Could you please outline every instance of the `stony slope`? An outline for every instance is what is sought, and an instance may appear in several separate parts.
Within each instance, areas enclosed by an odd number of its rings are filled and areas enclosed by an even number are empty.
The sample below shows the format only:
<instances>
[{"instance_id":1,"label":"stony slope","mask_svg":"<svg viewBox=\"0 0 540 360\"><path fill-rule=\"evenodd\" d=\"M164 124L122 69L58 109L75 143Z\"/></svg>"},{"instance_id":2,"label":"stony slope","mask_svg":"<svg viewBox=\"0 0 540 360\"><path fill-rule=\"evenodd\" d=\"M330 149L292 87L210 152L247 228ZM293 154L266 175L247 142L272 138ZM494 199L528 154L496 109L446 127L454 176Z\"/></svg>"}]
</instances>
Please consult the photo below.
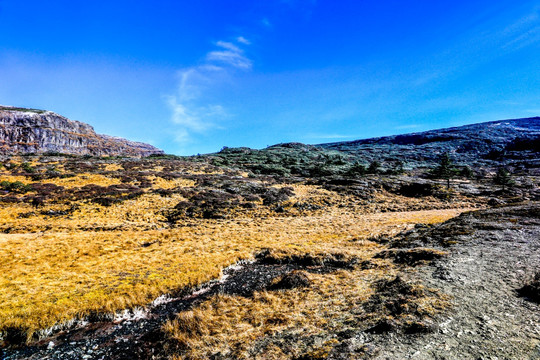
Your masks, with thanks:
<instances>
[{"instance_id":1,"label":"stony slope","mask_svg":"<svg viewBox=\"0 0 540 360\"><path fill-rule=\"evenodd\" d=\"M69 154L103 156L145 156L164 153L162 151L148 144L128 140L120 138L96 134L92 126L78 121L70 120L53 112L48 111L0 106L0 154L22 154L55 152Z\"/></svg>"},{"instance_id":2,"label":"stony slope","mask_svg":"<svg viewBox=\"0 0 540 360\"><path fill-rule=\"evenodd\" d=\"M358 140L346 142L340 142L321 144L317 146L327 149L340 151L375 159L380 161L398 159L406 162L413 166L425 162L435 162L442 152L451 152L455 161L471 165L478 164L484 165L489 162L503 160L526 163L530 166L538 167L539 163L540 143L540 117L503 120L408 134Z\"/></svg>"}]
</instances>

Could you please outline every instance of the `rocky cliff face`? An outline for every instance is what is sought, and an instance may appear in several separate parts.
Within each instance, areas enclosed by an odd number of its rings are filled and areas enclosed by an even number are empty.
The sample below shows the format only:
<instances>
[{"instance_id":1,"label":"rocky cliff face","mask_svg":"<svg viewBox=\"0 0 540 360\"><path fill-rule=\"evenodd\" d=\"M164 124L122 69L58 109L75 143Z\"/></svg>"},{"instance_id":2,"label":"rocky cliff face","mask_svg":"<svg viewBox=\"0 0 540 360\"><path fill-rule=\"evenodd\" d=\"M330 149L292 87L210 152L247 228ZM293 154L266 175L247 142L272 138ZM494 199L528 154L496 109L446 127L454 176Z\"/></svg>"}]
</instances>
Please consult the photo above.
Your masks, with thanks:
<instances>
[{"instance_id":1,"label":"rocky cliff face","mask_svg":"<svg viewBox=\"0 0 540 360\"><path fill-rule=\"evenodd\" d=\"M80 155L107 156L147 156L164 152L148 144L147 144L110 136L96 134L92 126L78 121L70 120L53 112L48 111L0 106L0 154L21 154L55 152Z\"/></svg>"}]
</instances>

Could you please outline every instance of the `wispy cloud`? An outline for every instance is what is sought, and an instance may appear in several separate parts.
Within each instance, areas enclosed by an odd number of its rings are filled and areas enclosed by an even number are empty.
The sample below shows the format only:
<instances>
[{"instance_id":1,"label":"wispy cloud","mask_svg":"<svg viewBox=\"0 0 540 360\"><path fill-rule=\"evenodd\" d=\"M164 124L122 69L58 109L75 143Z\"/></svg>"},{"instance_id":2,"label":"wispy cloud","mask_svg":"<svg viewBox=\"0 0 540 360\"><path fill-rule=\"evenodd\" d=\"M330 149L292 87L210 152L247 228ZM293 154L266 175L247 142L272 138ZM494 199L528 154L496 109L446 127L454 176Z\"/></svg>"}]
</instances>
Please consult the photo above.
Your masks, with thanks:
<instances>
[{"instance_id":1,"label":"wispy cloud","mask_svg":"<svg viewBox=\"0 0 540 360\"><path fill-rule=\"evenodd\" d=\"M540 42L540 18L539 9L535 9L532 13L524 15L524 16L508 26L501 31L500 35L505 44L501 45L503 49L513 51L518 50L527 46Z\"/></svg>"},{"instance_id":2,"label":"wispy cloud","mask_svg":"<svg viewBox=\"0 0 540 360\"><path fill-rule=\"evenodd\" d=\"M418 124L406 124L404 125L396 126L395 129L400 130L407 130L416 129L420 127L420 125Z\"/></svg>"},{"instance_id":3,"label":"wispy cloud","mask_svg":"<svg viewBox=\"0 0 540 360\"><path fill-rule=\"evenodd\" d=\"M242 44L246 45L250 45L252 43L249 40L242 36L240 36L236 38L236 41Z\"/></svg>"},{"instance_id":4,"label":"wispy cloud","mask_svg":"<svg viewBox=\"0 0 540 360\"><path fill-rule=\"evenodd\" d=\"M471 70L509 54L540 43L540 6L532 6L528 5L522 7L519 11L510 15L502 14L493 18L488 17L460 35L461 40L434 55L426 64L424 69L416 73L410 84L417 87L438 83L442 79Z\"/></svg>"},{"instance_id":5,"label":"wispy cloud","mask_svg":"<svg viewBox=\"0 0 540 360\"><path fill-rule=\"evenodd\" d=\"M219 121L231 116L222 105L207 102L207 94L212 88L231 80L236 71L246 71L252 69L252 62L245 54L241 46L251 44L246 38L240 36L235 39L235 42L219 41L215 43L215 49L210 51L206 54L202 63L198 65L178 70L178 87L176 93L166 97L167 103L172 111L172 122L177 125L175 133L175 140L180 143L189 142L193 133L201 134L211 129L220 128Z\"/></svg>"},{"instance_id":6,"label":"wispy cloud","mask_svg":"<svg viewBox=\"0 0 540 360\"><path fill-rule=\"evenodd\" d=\"M209 52L206 56L206 60L211 63L214 62L219 63L236 68L245 69L249 69L253 66L251 60L247 58L244 54L243 50L236 45L232 43L223 41L219 41L215 44L221 49Z\"/></svg>"},{"instance_id":7,"label":"wispy cloud","mask_svg":"<svg viewBox=\"0 0 540 360\"><path fill-rule=\"evenodd\" d=\"M261 21L262 25L267 28L271 28L272 27L272 23L270 22L268 18L263 18Z\"/></svg>"}]
</instances>

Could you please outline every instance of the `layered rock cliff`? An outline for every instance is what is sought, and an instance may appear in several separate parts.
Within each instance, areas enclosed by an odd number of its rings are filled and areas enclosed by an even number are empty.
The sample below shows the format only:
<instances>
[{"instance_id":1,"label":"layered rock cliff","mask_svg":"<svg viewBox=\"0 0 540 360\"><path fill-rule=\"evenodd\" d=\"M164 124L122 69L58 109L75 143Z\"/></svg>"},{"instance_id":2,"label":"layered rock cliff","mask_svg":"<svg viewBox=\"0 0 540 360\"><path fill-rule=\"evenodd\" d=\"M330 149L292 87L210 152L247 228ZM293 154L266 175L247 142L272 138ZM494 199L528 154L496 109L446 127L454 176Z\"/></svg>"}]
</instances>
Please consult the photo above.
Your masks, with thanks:
<instances>
[{"instance_id":1,"label":"layered rock cliff","mask_svg":"<svg viewBox=\"0 0 540 360\"><path fill-rule=\"evenodd\" d=\"M110 136L96 134L92 126L78 121L74 121L50 111L0 106L0 154L19 154L56 152L68 154L102 156L130 156L143 157L155 154L160 154L164 152L151 145Z\"/></svg>"}]
</instances>

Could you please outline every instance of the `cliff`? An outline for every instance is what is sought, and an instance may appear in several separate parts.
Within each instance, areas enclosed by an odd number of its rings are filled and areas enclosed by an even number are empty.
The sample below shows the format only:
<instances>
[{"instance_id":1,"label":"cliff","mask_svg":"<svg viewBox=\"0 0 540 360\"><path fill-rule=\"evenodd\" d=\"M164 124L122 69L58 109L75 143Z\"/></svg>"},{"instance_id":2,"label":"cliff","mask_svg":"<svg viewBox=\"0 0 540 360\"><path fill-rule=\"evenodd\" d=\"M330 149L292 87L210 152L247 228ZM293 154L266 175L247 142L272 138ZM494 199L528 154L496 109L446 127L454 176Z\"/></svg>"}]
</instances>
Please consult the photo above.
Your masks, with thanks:
<instances>
[{"instance_id":1,"label":"cliff","mask_svg":"<svg viewBox=\"0 0 540 360\"><path fill-rule=\"evenodd\" d=\"M164 151L147 144L110 136L96 134L92 126L78 121L74 121L50 111L0 106L0 154L19 154L56 152L68 154L102 156L127 156L144 157L153 154L160 154Z\"/></svg>"}]
</instances>

